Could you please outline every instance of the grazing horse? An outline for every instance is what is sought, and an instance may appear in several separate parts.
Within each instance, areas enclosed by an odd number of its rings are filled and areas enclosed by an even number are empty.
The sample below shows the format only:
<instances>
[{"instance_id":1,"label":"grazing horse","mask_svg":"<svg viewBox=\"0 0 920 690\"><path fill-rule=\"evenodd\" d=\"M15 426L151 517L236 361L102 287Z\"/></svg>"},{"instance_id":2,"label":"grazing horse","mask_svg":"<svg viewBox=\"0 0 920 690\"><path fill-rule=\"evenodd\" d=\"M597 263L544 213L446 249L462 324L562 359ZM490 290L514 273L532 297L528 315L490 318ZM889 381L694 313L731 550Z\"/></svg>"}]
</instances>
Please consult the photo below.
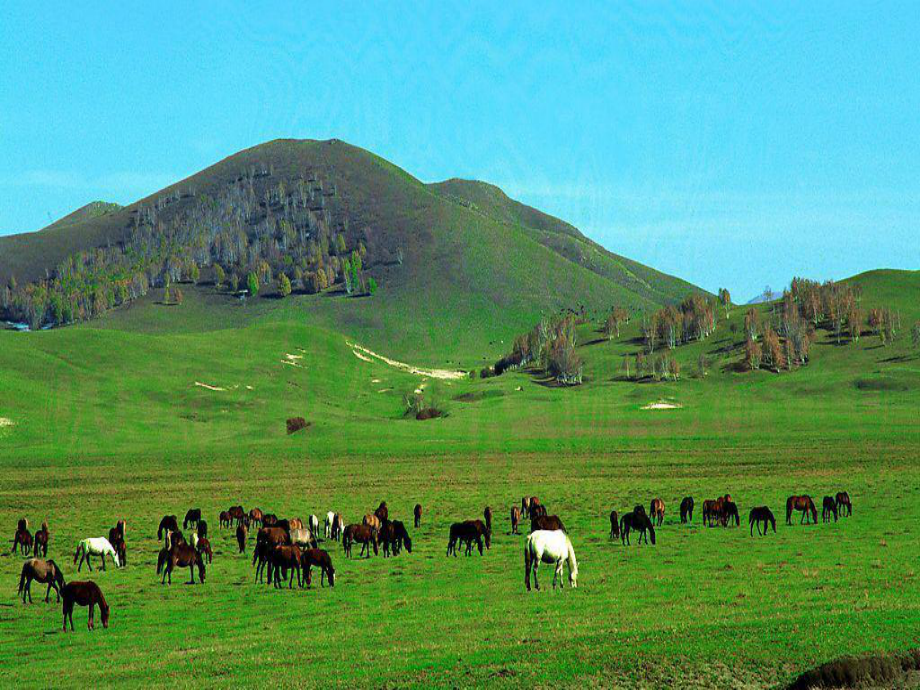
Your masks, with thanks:
<instances>
[{"instance_id":1,"label":"grazing horse","mask_svg":"<svg viewBox=\"0 0 920 690\"><path fill-rule=\"evenodd\" d=\"M524 552L525 576L525 584L527 591L531 590L530 578L532 573L535 587L539 591L537 572L540 563L554 564L555 568L553 583L554 590L558 581L561 587L565 588L562 580L563 566L567 562L569 570L569 582L572 589L577 587L578 566L571 540L565 532L557 531L538 530L530 534L526 539Z\"/></svg>"},{"instance_id":2,"label":"grazing horse","mask_svg":"<svg viewBox=\"0 0 920 690\"><path fill-rule=\"evenodd\" d=\"M74 555L74 563L76 564L79 558L78 572L81 570L84 560L87 564L91 572L92 570L90 555L99 555L102 563L102 570L105 571L105 559L106 555L110 555L116 567L120 566L119 558L116 551L110 542L105 537L98 537L96 538L88 538L80 541Z\"/></svg>"},{"instance_id":3,"label":"grazing horse","mask_svg":"<svg viewBox=\"0 0 920 690\"><path fill-rule=\"evenodd\" d=\"M328 540L332 538L332 530L335 518L335 513L332 511L328 511L325 517L324 524L324 539Z\"/></svg>"},{"instance_id":4,"label":"grazing horse","mask_svg":"<svg viewBox=\"0 0 920 690\"><path fill-rule=\"evenodd\" d=\"M381 524L388 520L388 508L386 502L382 501L374 513L375 516L380 520Z\"/></svg>"},{"instance_id":5,"label":"grazing horse","mask_svg":"<svg viewBox=\"0 0 920 690\"><path fill-rule=\"evenodd\" d=\"M382 526L383 522L376 514L366 514L363 519L363 525L367 526L379 532Z\"/></svg>"},{"instance_id":6,"label":"grazing horse","mask_svg":"<svg viewBox=\"0 0 920 690\"><path fill-rule=\"evenodd\" d=\"M422 508L421 504L416 504L413 511L414 517L414 528L417 529L420 527L422 515Z\"/></svg>"},{"instance_id":7,"label":"grazing horse","mask_svg":"<svg viewBox=\"0 0 920 690\"><path fill-rule=\"evenodd\" d=\"M202 585L205 580L205 565L202 557L196 549L187 544L177 544L170 549L167 554L165 560L165 565L162 584L166 583L168 577L168 582L171 586L171 574L174 568L179 567L189 567L190 571L190 580L189 584L195 584L194 575L194 569L197 564L199 575L199 580Z\"/></svg>"},{"instance_id":8,"label":"grazing horse","mask_svg":"<svg viewBox=\"0 0 920 690\"><path fill-rule=\"evenodd\" d=\"M272 513L263 513L260 522L263 527L269 527L277 525L279 521L276 515Z\"/></svg>"},{"instance_id":9,"label":"grazing horse","mask_svg":"<svg viewBox=\"0 0 920 690\"><path fill-rule=\"evenodd\" d=\"M303 520L298 517L290 518L287 522L287 530L300 529L304 529L305 527Z\"/></svg>"},{"instance_id":10,"label":"grazing horse","mask_svg":"<svg viewBox=\"0 0 920 690\"><path fill-rule=\"evenodd\" d=\"M119 558L121 567L126 566L126 542L117 527L110 529L108 538L115 550Z\"/></svg>"},{"instance_id":11,"label":"grazing horse","mask_svg":"<svg viewBox=\"0 0 920 690\"><path fill-rule=\"evenodd\" d=\"M511 534L519 534L519 525L521 520L522 514L521 510L516 506L512 506L511 511Z\"/></svg>"},{"instance_id":12,"label":"grazing horse","mask_svg":"<svg viewBox=\"0 0 920 690\"><path fill-rule=\"evenodd\" d=\"M340 513L336 513L333 521L332 530L332 538L337 541L341 539L343 535L345 527L344 517Z\"/></svg>"},{"instance_id":13,"label":"grazing horse","mask_svg":"<svg viewBox=\"0 0 920 690\"><path fill-rule=\"evenodd\" d=\"M314 565L321 569L321 587L324 583L324 580L328 580L330 587L334 587L335 572L330 555L327 551L318 549L307 549L302 552L301 559L301 569L304 574L304 579L307 586L310 586L312 580L311 571Z\"/></svg>"},{"instance_id":14,"label":"grazing horse","mask_svg":"<svg viewBox=\"0 0 920 690\"><path fill-rule=\"evenodd\" d=\"M838 510L841 517L848 517L852 515L852 506L849 494L845 491L836 493L835 499Z\"/></svg>"},{"instance_id":15,"label":"grazing horse","mask_svg":"<svg viewBox=\"0 0 920 690\"><path fill-rule=\"evenodd\" d=\"M493 531L492 530L492 520L493 514L492 510L490 506L486 506L483 513L486 526L489 532Z\"/></svg>"},{"instance_id":16,"label":"grazing horse","mask_svg":"<svg viewBox=\"0 0 920 690\"><path fill-rule=\"evenodd\" d=\"M228 528L232 525L233 520L229 512L230 511L221 511L219 514L219 528L229 527Z\"/></svg>"},{"instance_id":17,"label":"grazing horse","mask_svg":"<svg viewBox=\"0 0 920 690\"><path fill-rule=\"evenodd\" d=\"M612 540L620 537L620 523L618 514L616 510L612 510L609 517L610 521L610 533L609 538Z\"/></svg>"},{"instance_id":18,"label":"grazing horse","mask_svg":"<svg viewBox=\"0 0 920 690\"><path fill-rule=\"evenodd\" d=\"M457 542L466 543L466 556L471 555L473 542L476 542L480 555L483 555L483 537L485 537L485 544L486 548L490 548L490 532L487 531L484 524L478 520L472 520L453 524L452 523L449 534L449 540L447 548L447 555L457 555Z\"/></svg>"},{"instance_id":19,"label":"grazing horse","mask_svg":"<svg viewBox=\"0 0 920 690\"><path fill-rule=\"evenodd\" d=\"M110 610L100 589L96 583L89 581L74 581L63 586L61 593L63 600L63 631L67 632L67 622L69 618L71 630L74 630L72 614L75 605L89 606L88 621L88 629L92 631L94 627L94 608L98 603L103 628L107 628Z\"/></svg>"},{"instance_id":20,"label":"grazing horse","mask_svg":"<svg viewBox=\"0 0 920 690\"><path fill-rule=\"evenodd\" d=\"M263 511L257 508L254 508L249 511L249 515L250 521L254 524L261 525L263 520Z\"/></svg>"},{"instance_id":21,"label":"grazing horse","mask_svg":"<svg viewBox=\"0 0 920 690\"><path fill-rule=\"evenodd\" d=\"M43 558L47 556L48 545L50 541L50 534L47 522L44 521L40 529L35 533L34 538L33 556L37 558L40 554Z\"/></svg>"},{"instance_id":22,"label":"grazing horse","mask_svg":"<svg viewBox=\"0 0 920 690\"><path fill-rule=\"evenodd\" d=\"M389 557L392 551L392 556L397 556L404 546L409 554L412 552L412 544L411 539L404 525L401 521L396 520L385 523L382 528L380 534L380 540L383 546L383 552L385 557Z\"/></svg>"},{"instance_id":23,"label":"grazing horse","mask_svg":"<svg viewBox=\"0 0 920 690\"><path fill-rule=\"evenodd\" d=\"M838 512L836 500L830 496L824 496L822 504L822 522L829 522L832 515L834 522L837 522L838 518Z\"/></svg>"},{"instance_id":24,"label":"grazing horse","mask_svg":"<svg viewBox=\"0 0 920 690\"><path fill-rule=\"evenodd\" d=\"M791 526L791 518L794 510L802 511L802 517L800 523L810 524L807 522L810 515L813 523L817 524L817 511L814 503L812 499L809 495L793 495L788 498L786 504L786 524Z\"/></svg>"},{"instance_id":25,"label":"grazing horse","mask_svg":"<svg viewBox=\"0 0 920 690\"><path fill-rule=\"evenodd\" d=\"M241 505L237 505L230 508L227 512L231 520L235 521L238 524L240 524L246 516L245 510Z\"/></svg>"},{"instance_id":26,"label":"grazing horse","mask_svg":"<svg viewBox=\"0 0 920 690\"><path fill-rule=\"evenodd\" d=\"M190 525L196 527L201 518L201 512L200 508L190 508L187 512L183 521L183 529L188 529Z\"/></svg>"},{"instance_id":27,"label":"grazing horse","mask_svg":"<svg viewBox=\"0 0 920 690\"><path fill-rule=\"evenodd\" d=\"M281 576L288 578L287 573L290 569L289 589L293 588L294 575L296 571L299 586L303 586L301 567L301 549L295 544L290 545L278 545L272 549L268 563L268 580L273 583L275 588L282 588Z\"/></svg>"},{"instance_id":28,"label":"grazing horse","mask_svg":"<svg viewBox=\"0 0 920 690\"><path fill-rule=\"evenodd\" d=\"M531 520L531 532L542 530L550 531L559 530L565 532L566 530L560 518L555 515L550 516L542 516L536 517Z\"/></svg>"},{"instance_id":29,"label":"grazing horse","mask_svg":"<svg viewBox=\"0 0 920 690\"><path fill-rule=\"evenodd\" d=\"M268 543L273 546L281 544L286 544L290 543L290 532L280 527L268 526L270 527L263 527L258 530L256 543Z\"/></svg>"},{"instance_id":30,"label":"grazing horse","mask_svg":"<svg viewBox=\"0 0 920 690\"><path fill-rule=\"evenodd\" d=\"M290 542L298 547L317 548L317 542L315 534L309 529L301 528L299 529L291 529L289 533Z\"/></svg>"},{"instance_id":31,"label":"grazing horse","mask_svg":"<svg viewBox=\"0 0 920 690\"><path fill-rule=\"evenodd\" d=\"M650 503L650 517L653 521L657 521L657 526L661 526L664 518L665 508L663 501L659 498L654 498Z\"/></svg>"},{"instance_id":32,"label":"grazing horse","mask_svg":"<svg viewBox=\"0 0 920 690\"><path fill-rule=\"evenodd\" d=\"M770 526L776 534L776 523L775 518L771 510L766 506L752 508L749 515L750 535L753 536L754 527L756 524L758 534L765 537ZM761 524L764 530L761 533Z\"/></svg>"},{"instance_id":33,"label":"grazing horse","mask_svg":"<svg viewBox=\"0 0 920 690\"><path fill-rule=\"evenodd\" d=\"M724 499L722 511L722 522L723 526L728 526L733 521L736 526L740 526L740 517L737 505L727 496Z\"/></svg>"},{"instance_id":34,"label":"grazing horse","mask_svg":"<svg viewBox=\"0 0 920 690\"><path fill-rule=\"evenodd\" d=\"M656 540L654 527L648 516L643 512L634 511L624 515L621 519L620 530L621 528L621 540L626 545L631 545L629 536L631 531L635 531L639 532L639 538L638 543L641 544L644 536L645 544L649 544L649 538L651 538L651 544L655 546Z\"/></svg>"},{"instance_id":35,"label":"grazing horse","mask_svg":"<svg viewBox=\"0 0 920 690\"><path fill-rule=\"evenodd\" d=\"M197 524L197 532L200 538L206 538L208 534L208 523L204 519L200 519Z\"/></svg>"},{"instance_id":36,"label":"grazing horse","mask_svg":"<svg viewBox=\"0 0 920 690\"><path fill-rule=\"evenodd\" d=\"M209 540L205 537L199 537L195 546L196 549L202 558L207 557L207 563L211 565L213 558L213 554Z\"/></svg>"},{"instance_id":37,"label":"grazing horse","mask_svg":"<svg viewBox=\"0 0 920 690\"><path fill-rule=\"evenodd\" d=\"M236 533L236 537L239 549L239 553L244 553L245 551L246 542L248 531L246 524L243 522L237 526Z\"/></svg>"},{"instance_id":38,"label":"grazing horse","mask_svg":"<svg viewBox=\"0 0 920 690\"><path fill-rule=\"evenodd\" d=\"M682 524L688 523L692 523L693 512L694 508L694 499L688 496L682 499L680 506L680 519Z\"/></svg>"},{"instance_id":39,"label":"grazing horse","mask_svg":"<svg viewBox=\"0 0 920 690\"><path fill-rule=\"evenodd\" d=\"M365 524L351 524L346 527L343 532L342 541L343 549L347 557L351 557L353 543L357 542L362 544L361 554L370 557L370 548L372 545L375 556L379 553L378 543L378 531Z\"/></svg>"},{"instance_id":40,"label":"grazing horse","mask_svg":"<svg viewBox=\"0 0 920 690\"><path fill-rule=\"evenodd\" d=\"M36 558L32 558L23 563L18 591L24 603L27 595L30 603L32 603L31 590L31 584L33 580L48 585L45 602L49 604L50 592L52 588L56 591L58 602L60 598L61 589L65 584L62 572L53 560L44 560Z\"/></svg>"},{"instance_id":41,"label":"grazing horse","mask_svg":"<svg viewBox=\"0 0 920 690\"><path fill-rule=\"evenodd\" d=\"M314 514L310 514L308 521L308 525L311 532L315 535L319 535L319 518Z\"/></svg>"},{"instance_id":42,"label":"grazing horse","mask_svg":"<svg viewBox=\"0 0 920 690\"><path fill-rule=\"evenodd\" d=\"M179 531L176 515L166 515L160 521L157 533L158 540L163 538L163 534L170 531L175 532Z\"/></svg>"}]
</instances>

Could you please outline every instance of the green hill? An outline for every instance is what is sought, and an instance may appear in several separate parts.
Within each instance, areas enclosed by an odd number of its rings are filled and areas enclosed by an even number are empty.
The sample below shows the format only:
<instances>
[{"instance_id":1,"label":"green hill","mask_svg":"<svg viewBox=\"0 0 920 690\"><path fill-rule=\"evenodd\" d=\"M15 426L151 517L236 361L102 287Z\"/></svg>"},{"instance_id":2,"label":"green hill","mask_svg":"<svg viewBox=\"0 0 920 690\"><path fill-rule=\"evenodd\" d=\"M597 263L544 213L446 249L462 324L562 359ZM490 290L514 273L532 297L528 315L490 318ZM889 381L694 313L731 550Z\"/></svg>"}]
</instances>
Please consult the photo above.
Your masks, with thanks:
<instances>
[{"instance_id":1,"label":"green hill","mask_svg":"<svg viewBox=\"0 0 920 690\"><path fill-rule=\"evenodd\" d=\"M427 186L394 165L362 149L337 141L276 140L241 152L132 205L100 214L75 214L38 233L0 238L0 282L14 274L19 284L44 277L77 251L116 245L153 258L141 269L156 289L171 258L199 263L204 273L216 262L245 276L262 256L269 260L275 277L307 265L308 244L318 238L331 246L320 258L328 264L346 256L332 246L339 234L347 252L365 247L364 269L381 287L371 298L344 298L340 281L331 291L263 305L251 311L297 310L320 325L368 338L395 353L441 351L453 356L475 344L496 343L528 325L542 313L566 307L602 310L617 302L635 311L654 309L696 290L692 285L608 252L565 223L507 198L499 189L481 183L449 182ZM221 259L216 234L245 233L250 259ZM232 296L209 302L217 310L237 307ZM150 228L139 240L135 233L137 226ZM275 293L274 283L262 289L263 296ZM130 322L143 329L137 310Z\"/></svg>"}]
</instances>

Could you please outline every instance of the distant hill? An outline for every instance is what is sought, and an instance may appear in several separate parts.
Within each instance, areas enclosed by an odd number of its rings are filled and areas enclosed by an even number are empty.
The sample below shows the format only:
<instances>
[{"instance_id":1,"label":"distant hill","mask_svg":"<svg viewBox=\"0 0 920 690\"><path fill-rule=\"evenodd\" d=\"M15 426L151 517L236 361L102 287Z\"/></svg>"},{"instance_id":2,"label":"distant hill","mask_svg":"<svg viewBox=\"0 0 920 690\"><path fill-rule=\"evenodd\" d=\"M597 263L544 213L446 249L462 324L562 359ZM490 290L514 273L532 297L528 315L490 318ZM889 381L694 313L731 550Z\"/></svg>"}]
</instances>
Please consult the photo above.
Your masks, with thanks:
<instances>
[{"instance_id":1,"label":"distant hill","mask_svg":"<svg viewBox=\"0 0 920 690\"><path fill-rule=\"evenodd\" d=\"M751 305L766 303L778 300L783 297L783 293L770 290L765 290L761 294L749 300L746 304Z\"/></svg>"},{"instance_id":2,"label":"distant hill","mask_svg":"<svg viewBox=\"0 0 920 690\"><path fill-rule=\"evenodd\" d=\"M633 311L654 309L701 290L686 282L607 251L567 223L508 198L499 188L481 182L452 180L428 186L375 154L340 141L276 140L243 151L130 206L92 204L35 233L0 238L0 285L12 274L20 284L41 279L76 252L102 247L121 247L144 253L150 285L156 288L172 261L195 262L206 272L216 262L244 277L263 257L271 264L273 277L316 270L309 243L320 241L320 265L337 264L359 246L366 252L362 269L380 285L379 295L369 299L323 299L311 296L305 308L323 324L347 332L387 333L403 347L419 338L429 343L455 341L460 330L463 338L503 337L528 324L541 313L565 307L605 310L618 303ZM227 251L229 239L244 246L243 252ZM274 293L274 285L267 285L262 293Z\"/></svg>"}]
</instances>

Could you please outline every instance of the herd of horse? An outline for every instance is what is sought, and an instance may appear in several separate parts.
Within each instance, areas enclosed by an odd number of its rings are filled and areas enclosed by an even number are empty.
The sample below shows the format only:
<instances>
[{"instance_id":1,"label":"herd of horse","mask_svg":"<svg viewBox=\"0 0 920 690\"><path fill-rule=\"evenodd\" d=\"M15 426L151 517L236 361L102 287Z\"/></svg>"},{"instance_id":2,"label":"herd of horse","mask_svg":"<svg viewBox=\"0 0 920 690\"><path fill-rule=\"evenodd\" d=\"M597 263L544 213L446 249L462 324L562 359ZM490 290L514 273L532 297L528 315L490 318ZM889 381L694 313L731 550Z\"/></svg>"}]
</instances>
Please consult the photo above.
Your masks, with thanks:
<instances>
[{"instance_id":1,"label":"herd of horse","mask_svg":"<svg viewBox=\"0 0 920 690\"><path fill-rule=\"evenodd\" d=\"M219 513L219 528L234 528L239 554L245 553L249 531L257 529L252 559L256 582L293 589L295 576L299 587L311 587L313 567L321 571L320 587L335 585L335 570L330 553L318 547L320 519L311 514L305 523L301 518L284 519L255 507L247 512L239 504ZM33 581L47 585L45 603L50 602L50 591L55 590L57 602L63 601L63 629L73 628L72 614L75 605L89 607L88 628L94 629L94 608L98 606L103 627L108 628L110 609L98 585L90 581L66 582L60 566L47 556L51 534L46 521L34 535L29 532L27 519L18 520L12 551L29 557L22 566L18 590L23 602L32 602L31 585ZM554 566L553 589L562 584L564 566L568 566L570 587L577 587L578 566L572 542L560 517L549 514L544 504L535 496L525 497L511 509L511 534L519 534L523 519L530 519L530 530L524 545L524 581L528 592L532 583L539 590L537 574L540 563ZM171 573L178 568L189 568L190 584L205 582L206 567L213 559L207 525L199 508L188 509L180 531L177 515L164 515L157 528L157 539L162 542L156 569L162 584L171 584ZM346 524L342 514L329 510L323 522L323 540L340 542L345 556L352 557L354 544L361 544L360 556L368 558L382 547L384 557L398 556L403 550L412 554L412 540L403 521L391 520L385 500L375 510L364 515L360 523ZM633 532L641 543L656 545L655 527L664 524L665 504L660 498L652 499L647 512L642 503L621 516L615 510L610 512L610 539L618 538L628 546ZM92 557L98 557L103 571L108 557L118 569L127 564L126 521L119 520L106 537L85 538L78 543L73 559L79 573L84 562L92 572ZM487 506L481 518L452 523L448 533L447 556L457 556L459 546L470 557L475 544L481 556L492 545L493 511ZM702 524L710 527L740 525L739 509L729 494L703 502ZM800 524L817 524L817 509L809 495L793 495L786 502L786 525L791 525L794 512L801 512ZM852 516L852 504L847 491L823 498L823 522ZM750 534L767 535L769 527L776 533L776 519L768 506L756 506L749 513ZM695 499L687 496L680 503L680 523L692 523ZM413 512L415 530L422 526L422 505L416 503Z\"/></svg>"}]
</instances>

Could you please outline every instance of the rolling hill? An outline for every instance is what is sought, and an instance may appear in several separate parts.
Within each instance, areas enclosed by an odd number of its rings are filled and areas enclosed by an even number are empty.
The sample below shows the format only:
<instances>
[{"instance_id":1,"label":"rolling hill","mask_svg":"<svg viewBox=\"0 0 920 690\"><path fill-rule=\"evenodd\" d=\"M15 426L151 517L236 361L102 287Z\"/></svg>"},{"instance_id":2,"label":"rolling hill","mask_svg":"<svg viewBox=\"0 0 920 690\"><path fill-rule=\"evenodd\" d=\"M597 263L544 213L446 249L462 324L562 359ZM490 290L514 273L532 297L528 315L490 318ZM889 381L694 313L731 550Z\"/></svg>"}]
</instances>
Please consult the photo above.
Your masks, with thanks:
<instances>
[{"instance_id":1,"label":"rolling hill","mask_svg":"<svg viewBox=\"0 0 920 690\"><path fill-rule=\"evenodd\" d=\"M204 273L221 260L216 250L198 252L201 236L183 241L182 228L218 223L209 206L220 207L220 227L205 229L207 242L230 225L247 235L250 249L257 245L272 263L274 277L295 270L311 239L325 234L334 241L340 233L347 252L362 246L365 272L381 286L374 298L345 299L340 283L317 295L296 296L238 310L238 300L228 295L209 300L210 309L260 313L296 308L324 327L366 337L396 353L442 350L450 357L471 344L497 343L526 327L543 313L567 307L600 310L619 303L634 311L655 309L698 289L688 283L607 251L566 223L513 200L491 184L455 180L427 185L374 154L340 141L276 140L238 153L147 198L123 208L91 206L91 210L77 212L39 232L0 238L0 285L13 275L20 284L41 279L77 252L116 245L135 251L141 243L133 233L147 222L150 231L142 238L145 252L153 242L163 245L146 270L153 295L160 285L168 258L178 253L200 265ZM245 275L255 261L224 265ZM142 308L126 321L143 329ZM289 219L290 238L282 237L282 220ZM334 247L323 258L338 263ZM275 286L269 283L261 294L272 295ZM241 197L246 214L233 205ZM118 326L117 316L106 321Z\"/></svg>"}]
</instances>

